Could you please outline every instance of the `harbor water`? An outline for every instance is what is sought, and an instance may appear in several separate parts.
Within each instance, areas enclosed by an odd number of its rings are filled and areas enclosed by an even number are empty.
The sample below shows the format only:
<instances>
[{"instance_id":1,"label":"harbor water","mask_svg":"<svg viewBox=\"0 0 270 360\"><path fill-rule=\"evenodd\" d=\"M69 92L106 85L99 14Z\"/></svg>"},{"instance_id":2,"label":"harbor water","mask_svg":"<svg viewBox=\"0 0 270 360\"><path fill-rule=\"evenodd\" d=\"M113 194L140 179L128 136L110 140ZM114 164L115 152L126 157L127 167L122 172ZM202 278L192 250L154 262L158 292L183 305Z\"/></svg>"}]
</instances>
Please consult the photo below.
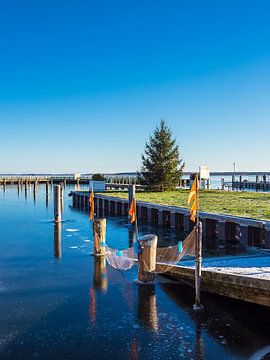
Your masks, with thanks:
<instances>
[{"instance_id":1,"label":"harbor water","mask_svg":"<svg viewBox=\"0 0 270 360\"><path fill-rule=\"evenodd\" d=\"M194 289L158 275L154 285L137 285L137 266L124 272L113 269L101 258L97 259L92 256L93 246L92 226L88 218L88 214L72 207L72 201L67 195L74 187L65 187L63 206L63 222L56 226L53 221L53 201L52 187L46 201L45 185L38 185L36 193L29 187L26 192L24 187L8 186L0 192L0 359L112 359L220 359L259 359L270 350L270 314L268 309L204 293L202 299L205 311L199 314L193 312ZM125 218L113 217L107 219L107 242L111 247L123 249L129 246L132 235L132 227ZM170 229L154 228L144 223L140 228L140 234L157 233L159 237L159 246L165 246L178 242L184 235Z\"/></svg>"}]
</instances>

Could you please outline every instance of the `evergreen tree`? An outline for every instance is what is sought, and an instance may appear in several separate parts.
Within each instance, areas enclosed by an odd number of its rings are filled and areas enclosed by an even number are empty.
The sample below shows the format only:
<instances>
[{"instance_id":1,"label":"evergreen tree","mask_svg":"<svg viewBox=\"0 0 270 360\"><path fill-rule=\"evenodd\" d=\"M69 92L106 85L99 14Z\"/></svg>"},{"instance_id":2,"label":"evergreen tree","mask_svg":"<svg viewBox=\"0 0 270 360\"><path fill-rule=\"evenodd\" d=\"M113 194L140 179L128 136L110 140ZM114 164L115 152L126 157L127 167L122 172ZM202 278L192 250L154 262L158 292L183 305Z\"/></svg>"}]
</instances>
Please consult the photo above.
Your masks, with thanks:
<instances>
[{"instance_id":1,"label":"evergreen tree","mask_svg":"<svg viewBox=\"0 0 270 360\"><path fill-rule=\"evenodd\" d=\"M176 144L176 139L173 139L171 129L166 124L164 120L161 120L159 126L158 125L150 137L148 142L146 143L144 153L142 156L142 166L141 171L139 174L139 179L141 183L147 185L152 190L162 191L167 190L173 190L179 184L179 180L182 175L182 172L185 165L183 161L180 157L179 147Z\"/></svg>"}]
</instances>

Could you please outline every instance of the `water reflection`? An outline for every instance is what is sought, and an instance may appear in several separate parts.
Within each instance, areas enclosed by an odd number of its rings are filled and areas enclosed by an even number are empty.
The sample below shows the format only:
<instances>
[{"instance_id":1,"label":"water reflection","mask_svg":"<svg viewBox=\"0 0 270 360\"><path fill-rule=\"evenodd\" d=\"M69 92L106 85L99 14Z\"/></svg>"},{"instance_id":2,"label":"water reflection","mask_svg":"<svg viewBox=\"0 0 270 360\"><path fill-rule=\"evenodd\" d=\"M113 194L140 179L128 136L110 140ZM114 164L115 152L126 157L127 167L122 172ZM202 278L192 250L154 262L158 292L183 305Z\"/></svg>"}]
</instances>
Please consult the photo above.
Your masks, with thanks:
<instances>
[{"instance_id":1,"label":"water reflection","mask_svg":"<svg viewBox=\"0 0 270 360\"><path fill-rule=\"evenodd\" d=\"M54 223L54 257L58 259L61 259L62 255L61 242L62 229L62 225L61 222L57 222L59 223Z\"/></svg>"},{"instance_id":2,"label":"water reflection","mask_svg":"<svg viewBox=\"0 0 270 360\"><path fill-rule=\"evenodd\" d=\"M94 256L94 265L93 284L94 288L101 289L102 291L106 291L107 289L108 283L107 279L106 262L106 257L100 256Z\"/></svg>"},{"instance_id":3,"label":"water reflection","mask_svg":"<svg viewBox=\"0 0 270 360\"><path fill-rule=\"evenodd\" d=\"M158 322L157 307L156 300L155 285L139 285L138 288L138 318L143 327L147 328L154 332L158 332Z\"/></svg>"},{"instance_id":4,"label":"water reflection","mask_svg":"<svg viewBox=\"0 0 270 360\"><path fill-rule=\"evenodd\" d=\"M129 247L132 247L136 241L136 235L135 226L131 225L130 225L128 229L128 241Z\"/></svg>"}]
</instances>

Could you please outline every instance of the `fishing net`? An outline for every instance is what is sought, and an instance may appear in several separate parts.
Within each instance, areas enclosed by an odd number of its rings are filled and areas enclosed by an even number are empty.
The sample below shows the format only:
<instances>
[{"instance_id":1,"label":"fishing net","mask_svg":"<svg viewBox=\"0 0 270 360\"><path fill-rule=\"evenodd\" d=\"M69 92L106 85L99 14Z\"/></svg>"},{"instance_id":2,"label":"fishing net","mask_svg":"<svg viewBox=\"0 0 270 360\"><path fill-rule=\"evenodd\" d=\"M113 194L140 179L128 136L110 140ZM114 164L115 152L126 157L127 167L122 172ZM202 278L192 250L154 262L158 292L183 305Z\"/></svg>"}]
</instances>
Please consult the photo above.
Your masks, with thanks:
<instances>
[{"instance_id":1,"label":"fishing net","mask_svg":"<svg viewBox=\"0 0 270 360\"><path fill-rule=\"evenodd\" d=\"M106 245L106 258L109 264L116 269L121 270L127 270L131 268L134 264L135 256L134 246L127 249L123 250L113 249Z\"/></svg>"},{"instance_id":2,"label":"fishing net","mask_svg":"<svg viewBox=\"0 0 270 360\"><path fill-rule=\"evenodd\" d=\"M140 256L140 246L136 241L133 246L124 250L113 249L106 245L106 258L109 264L116 269L121 270L127 270L133 267L139 256L139 261L143 266L144 270L148 272L161 273L167 272L175 265L186 255L195 256L196 238L196 226L192 231L186 238L183 242L180 241L177 245L161 248L156 248L156 254L153 254L155 258L155 264L149 262L149 259L153 256L146 256L144 261L144 258ZM146 251L153 251L148 248L143 250Z\"/></svg>"},{"instance_id":3,"label":"fishing net","mask_svg":"<svg viewBox=\"0 0 270 360\"><path fill-rule=\"evenodd\" d=\"M196 240L196 226L182 243L181 240L177 245L161 248L156 248L156 264L154 272L148 265L148 261L143 259L144 270L147 271L157 273L162 273L167 272L172 269L175 265L179 263L183 257L187 255L191 256L195 256Z\"/></svg>"}]
</instances>

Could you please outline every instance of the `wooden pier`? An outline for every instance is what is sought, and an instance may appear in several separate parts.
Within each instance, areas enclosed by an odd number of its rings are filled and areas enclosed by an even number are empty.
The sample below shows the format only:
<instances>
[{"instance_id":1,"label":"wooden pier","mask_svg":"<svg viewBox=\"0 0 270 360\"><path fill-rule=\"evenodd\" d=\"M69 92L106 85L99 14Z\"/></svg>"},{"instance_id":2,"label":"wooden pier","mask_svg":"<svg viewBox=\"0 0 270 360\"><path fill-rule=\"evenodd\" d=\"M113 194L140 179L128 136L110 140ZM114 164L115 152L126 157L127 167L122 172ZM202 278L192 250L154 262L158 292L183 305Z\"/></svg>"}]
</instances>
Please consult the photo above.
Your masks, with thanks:
<instances>
[{"instance_id":1,"label":"wooden pier","mask_svg":"<svg viewBox=\"0 0 270 360\"><path fill-rule=\"evenodd\" d=\"M250 266L245 266L244 269L234 271L229 264L224 267L224 257L220 258L221 264L215 262L215 267L207 263L207 259L203 259L202 278L201 290L204 291L240 300L270 307L270 257L266 253L267 265L267 274L252 267L252 258ZM200 214L203 225L203 238L215 243L219 246L227 243L235 245L252 246L270 249L270 222L256 220L231 216L200 212ZM165 206L137 201L137 214L138 218L156 225L166 226L188 232L192 229L192 224L189 219L189 210L176 207ZM128 200L109 196L101 194L95 194L95 208L98 216L128 216ZM194 286L194 262L183 261L183 265L176 265L166 274L171 277L178 280L183 281L189 285ZM73 206L86 211L89 209L89 192L79 191L71 192L73 200ZM233 259L240 262L243 257L235 256ZM162 268L162 263L157 266Z\"/></svg>"}]
</instances>

